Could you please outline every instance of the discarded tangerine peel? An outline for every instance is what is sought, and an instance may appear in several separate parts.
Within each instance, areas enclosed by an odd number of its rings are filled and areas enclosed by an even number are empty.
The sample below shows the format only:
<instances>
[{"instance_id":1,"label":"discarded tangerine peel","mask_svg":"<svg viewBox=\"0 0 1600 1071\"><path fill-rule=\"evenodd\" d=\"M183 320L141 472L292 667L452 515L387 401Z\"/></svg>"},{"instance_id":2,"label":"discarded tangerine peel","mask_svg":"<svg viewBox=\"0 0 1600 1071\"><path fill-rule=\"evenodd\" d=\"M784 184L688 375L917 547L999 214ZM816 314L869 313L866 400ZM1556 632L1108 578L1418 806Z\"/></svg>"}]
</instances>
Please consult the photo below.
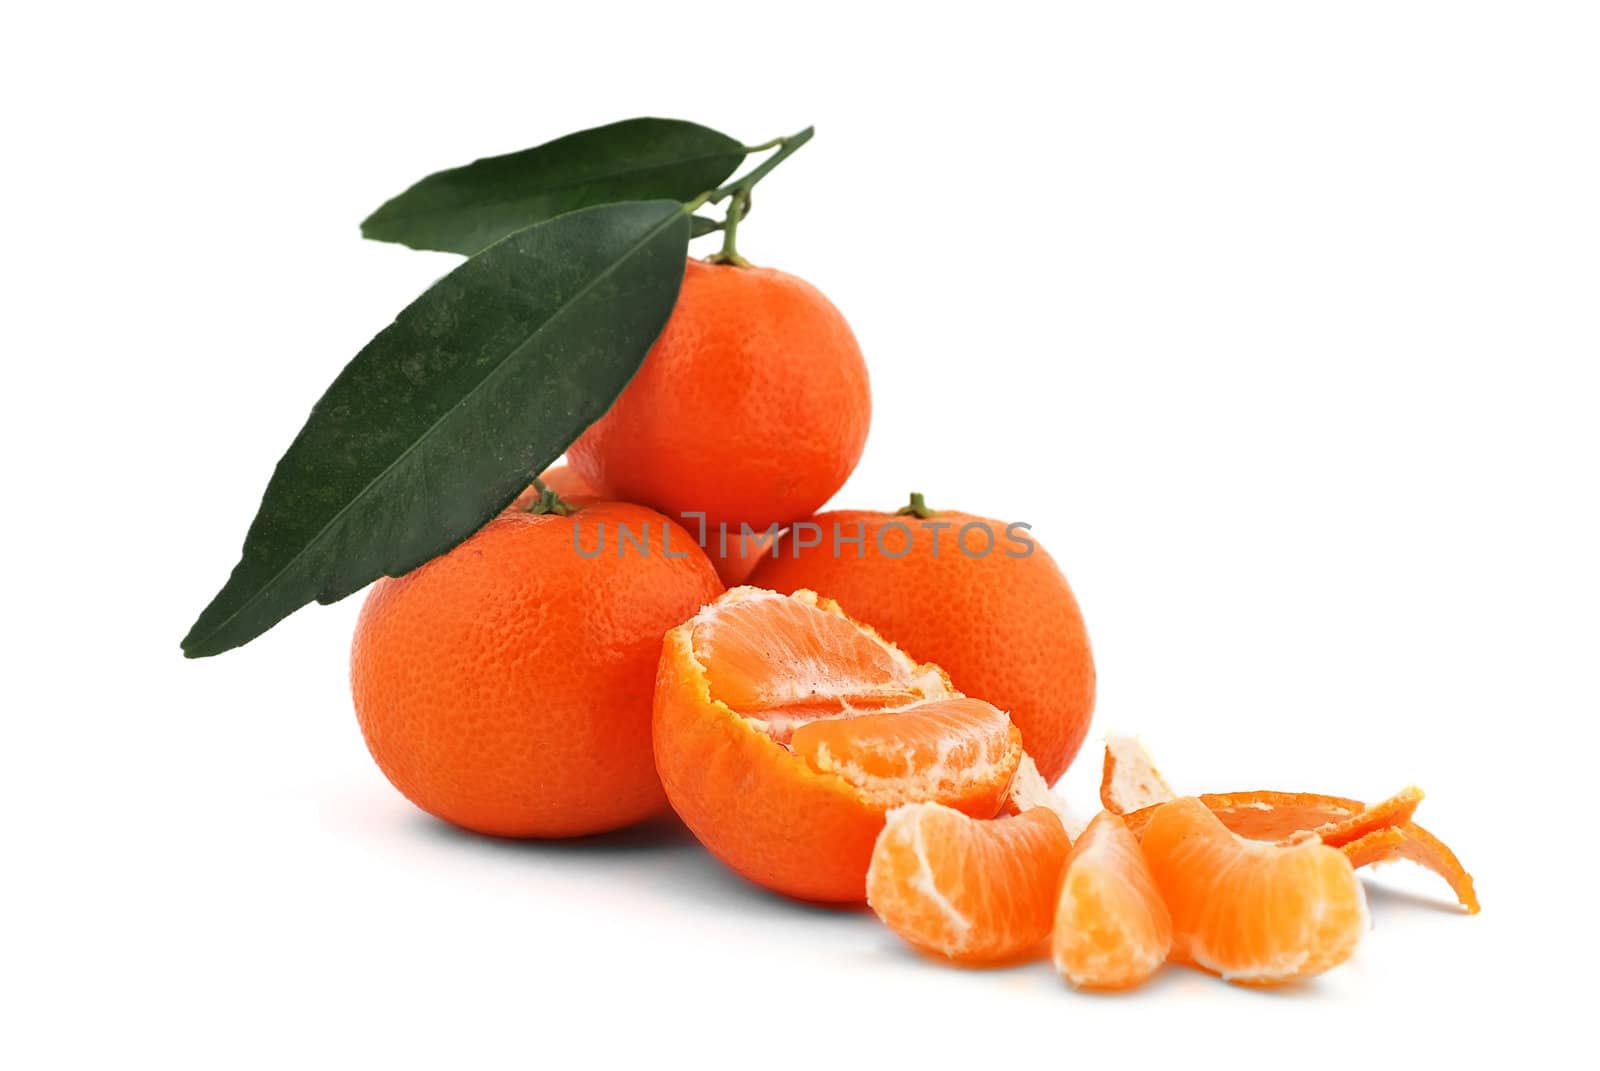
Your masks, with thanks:
<instances>
[{"instance_id":1,"label":"discarded tangerine peel","mask_svg":"<svg viewBox=\"0 0 1600 1071\"><path fill-rule=\"evenodd\" d=\"M1370 832L1343 845L1341 849L1354 866L1358 868L1400 858L1410 860L1442 876L1470 915L1481 911L1472 878L1449 848L1435 836L1417 824L1408 821L1403 824Z\"/></svg>"}]
</instances>

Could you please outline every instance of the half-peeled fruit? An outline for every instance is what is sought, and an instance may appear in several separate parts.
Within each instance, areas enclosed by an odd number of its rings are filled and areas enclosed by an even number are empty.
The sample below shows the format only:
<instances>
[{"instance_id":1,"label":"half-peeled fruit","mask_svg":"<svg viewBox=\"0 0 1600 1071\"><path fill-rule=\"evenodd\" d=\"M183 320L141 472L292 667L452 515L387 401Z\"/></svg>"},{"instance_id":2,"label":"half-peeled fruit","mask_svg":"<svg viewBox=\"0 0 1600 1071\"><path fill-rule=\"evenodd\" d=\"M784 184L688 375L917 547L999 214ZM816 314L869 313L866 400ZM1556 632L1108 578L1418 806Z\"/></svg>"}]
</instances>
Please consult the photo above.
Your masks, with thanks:
<instances>
[{"instance_id":1,"label":"half-peeled fruit","mask_svg":"<svg viewBox=\"0 0 1600 1071\"><path fill-rule=\"evenodd\" d=\"M655 693L653 735L657 768L672 806L699 840L723 862L752 881L794 897L822 901L860 901L866 894L866 872L887 811L905 803L936 802L977 818L994 817L1005 800L1022 755L1020 734L1001 710L957 691L939 667L920 663L848 616L834 603L802 589L789 596L743 586L727 593L665 637Z\"/></svg>"}]
</instances>

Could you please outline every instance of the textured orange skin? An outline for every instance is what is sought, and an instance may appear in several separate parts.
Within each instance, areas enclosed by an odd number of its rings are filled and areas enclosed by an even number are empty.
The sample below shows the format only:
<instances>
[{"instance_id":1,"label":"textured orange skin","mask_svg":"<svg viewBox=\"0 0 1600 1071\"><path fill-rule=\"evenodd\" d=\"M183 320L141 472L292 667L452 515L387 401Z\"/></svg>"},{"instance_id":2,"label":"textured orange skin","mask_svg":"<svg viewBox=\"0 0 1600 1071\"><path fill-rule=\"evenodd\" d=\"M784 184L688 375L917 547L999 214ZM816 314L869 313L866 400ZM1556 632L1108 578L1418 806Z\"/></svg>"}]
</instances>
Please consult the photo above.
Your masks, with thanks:
<instances>
[{"instance_id":1,"label":"textured orange skin","mask_svg":"<svg viewBox=\"0 0 1600 1071\"><path fill-rule=\"evenodd\" d=\"M710 695L706 672L694 653L690 623L669 631L663 644L655 692L653 725L657 771L674 810L707 849L735 871L758 884L796 898L821 902L859 902L866 898L865 874L888 807L867 802L855 788L835 775L820 773ZM1022 750L1013 728L1013 760L1001 775L973 787L964 798L940 801L975 818L992 818L1003 804Z\"/></svg>"},{"instance_id":2,"label":"textured orange skin","mask_svg":"<svg viewBox=\"0 0 1600 1071\"><path fill-rule=\"evenodd\" d=\"M721 554L721 547L715 538L708 539L707 553L725 587L732 588L746 583L751 573L764 556L770 556L774 540L763 534L743 542L735 536L729 535L726 556Z\"/></svg>"},{"instance_id":3,"label":"textured orange skin","mask_svg":"<svg viewBox=\"0 0 1600 1071\"><path fill-rule=\"evenodd\" d=\"M727 523L732 538L743 521L758 530L808 515L828 501L851 473L863 450L871 418L867 368L849 325L824 295L803 280L772 269L713 265L690 259L675 310L639 370L610 410L567 451L571 468L611 497L650 505L677 519L688 510L707 514L708 544L716 539L716 524Z\"/></svg>"},{"instance_id":4,"label":"textured orange skin","mask_svg":"<svg viewBox=\"0 0 1600 1071\"><path fill-rule=\"evenodd\" d=\"M566 517L506 511L457 548L402 577L377 581L362 608L352 647L350 683L363 736L380 769L405 796L429 814L476 832L507 837L567 837L618 829L663 810L666 801L654 770L650 736L651 696L662 634L722 592L710 563L678 526L670 528L671 559L662 554L663 516L640 506L595 502ZM648 524L648 555L631 545L620 560L615 554L620 523L636 533ZM584 548L592 551L601 524L606 532L605 554L586 560L574 550L574 526L580 524Z\"/></svg>"},{"instance_id":5,"label":"textured orange skin","mask_svg":"<svg viewBox=\"0 0 1600 1071\"><path fill-rule=\"evenodd\" d=\"M742 585L762 556L771 554L773 539L764 533L742 542L735 531L728 538L726 555L714 534L708 535L707 544L704 548L724 586L729 588ZM575 505L605 498L602 492L565 464L557 464L542 472L539 478L545 485L569 503ZM512 504L512 509L526 509L538 496L537 488L530 484ZM690 536L698 535L698 524L689 524Z\"/></svg>"},{"instance_id":6,"label":"textured orange skin","mask_svg":"<svg viewBox=\"0 0 1600 1071\"><path fill-rule=\"evenodd\" d=\"M957 688L1008 712L1023 734L1024 746L1048 783L1055 783L1076 755L1088 731L1095 695L1095 671L1088 636L1076 599L1060 569L1040 545L1027 557L1007 557L1006 523L939 510L928 521L951 525L938 533L939 557L932 556L935 532L914 518L867 511L833 511L811 518L823 531L820 545L794 550L792 532L781 537L776 558L762 558L747 583L787 593L807 587L838 602L847 614L875 627L885 638L946 670ZM968 523L988 524L994 536L994 549L984 557L968 557L954 545L959 530ZM891 557L903 548L905 536L893 528L882 534L890 555L881 554L877 534L885 525L899 522L910 530L911 547L903 557ZM834 523L847 539L864 534L864 557L848 543L834 557ZM974 552L983 545L975 531L968 538Z\"/></svg>"}]
</instances>

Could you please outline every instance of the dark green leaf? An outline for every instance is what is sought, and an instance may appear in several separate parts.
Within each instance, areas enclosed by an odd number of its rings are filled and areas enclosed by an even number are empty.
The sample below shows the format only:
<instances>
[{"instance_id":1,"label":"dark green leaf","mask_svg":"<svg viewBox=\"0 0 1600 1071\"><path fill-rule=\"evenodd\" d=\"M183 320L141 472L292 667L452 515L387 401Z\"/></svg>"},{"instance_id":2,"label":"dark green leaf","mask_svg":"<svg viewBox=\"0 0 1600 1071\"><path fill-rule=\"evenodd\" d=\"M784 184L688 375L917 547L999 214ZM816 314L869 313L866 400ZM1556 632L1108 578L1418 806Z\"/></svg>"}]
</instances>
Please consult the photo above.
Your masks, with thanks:
<instances>
[{"instance_id":1,"label":"dark green leaf","mask_svg":"<svg viewBox=\"0 0 1600 1071\"><path fill-rule=\"evenodd\" d=\"M687 211L674 200L596 206L525 229L469 259L419 297L353 359L325 393L274 472L233 573L182 642L189 657L213 655L247 642L308 601L335 601L384 575L400 575L459 543L493 516L609 407L636 370L670 314L683 277L690 231Z\"/></svg>"},{"instance_id":2,"label":"dark green leaf","mask_svg":"<svg viewBox=\"0 0 1600 1071\"><path fill-rule=\"evenodd\" d=\"M691 218L691 237L696 238L721 230L723 222L710 218L697 215Z\"/></svg>"},{"instance_id":3,"label":"dark green leaf","mask_svg":"<svg viewBox=\"0 0 1600 1071\"><path fill-rule=\"evenodd\" d=\"M678 120L639 118L578 132L521 152L482 159L468 165L432 174L380 207L361 224L364 237L417 247L471 254L516 230L576 209L607 203L663 198L686 201L716 187L737 168L746 155L742 143L703 126Z\"/></svg>"}]
</instances>

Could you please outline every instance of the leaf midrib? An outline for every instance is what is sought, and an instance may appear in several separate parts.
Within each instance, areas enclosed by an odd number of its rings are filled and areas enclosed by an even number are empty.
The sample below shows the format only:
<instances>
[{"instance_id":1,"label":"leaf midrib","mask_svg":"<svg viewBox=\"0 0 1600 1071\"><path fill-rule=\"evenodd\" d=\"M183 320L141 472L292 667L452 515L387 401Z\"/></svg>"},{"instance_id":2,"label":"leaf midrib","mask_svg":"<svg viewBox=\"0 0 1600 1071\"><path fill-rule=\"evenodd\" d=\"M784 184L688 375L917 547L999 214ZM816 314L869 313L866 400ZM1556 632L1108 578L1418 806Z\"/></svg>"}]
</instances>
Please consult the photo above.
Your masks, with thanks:
<instances>
[{"instance_id":1,"label":"leaf midrib","mask_svg":"<svg viewBox=\"0 0 1600 1071\"><path fill-rule=\"evenodd\" d=\"M489 208L500 207L533 198L614 179L631 174L643 174L660 171L667 168L705 162L725 153L709 153L694 157L687 157L668 163L656 164L649 167L609 171L581 181L568 180L546 187L542 190L514 196L507 196L472 202L464 205L414 209L385 215L381 207L367 222L381 224L390 222L409 221L424 217L458 213L471 208ZM397 200L407 196L408 192L399 195ZM461 171L474 165L466 165Z\"/></svg>"},{"instance_id":2,"label":"leaf midrib","mask_svg":"<svg viewBox=\"0 0 1600 1071\"><path fill-rule=\"evenodd\" d=\"M597 285L657 236L659 231L683 213L680 205L679 210L648 231L610 266L587 283L525 339L502 358L465 394L447 409L381 471L347 502L279 569L249 597L206 633L205 639L214 637L253 606L299 563L308 552L320 543L350 509L430 438L452 413L472 398L497 376L511 359L535 341Z\"/></svg>"}]
</instances>

